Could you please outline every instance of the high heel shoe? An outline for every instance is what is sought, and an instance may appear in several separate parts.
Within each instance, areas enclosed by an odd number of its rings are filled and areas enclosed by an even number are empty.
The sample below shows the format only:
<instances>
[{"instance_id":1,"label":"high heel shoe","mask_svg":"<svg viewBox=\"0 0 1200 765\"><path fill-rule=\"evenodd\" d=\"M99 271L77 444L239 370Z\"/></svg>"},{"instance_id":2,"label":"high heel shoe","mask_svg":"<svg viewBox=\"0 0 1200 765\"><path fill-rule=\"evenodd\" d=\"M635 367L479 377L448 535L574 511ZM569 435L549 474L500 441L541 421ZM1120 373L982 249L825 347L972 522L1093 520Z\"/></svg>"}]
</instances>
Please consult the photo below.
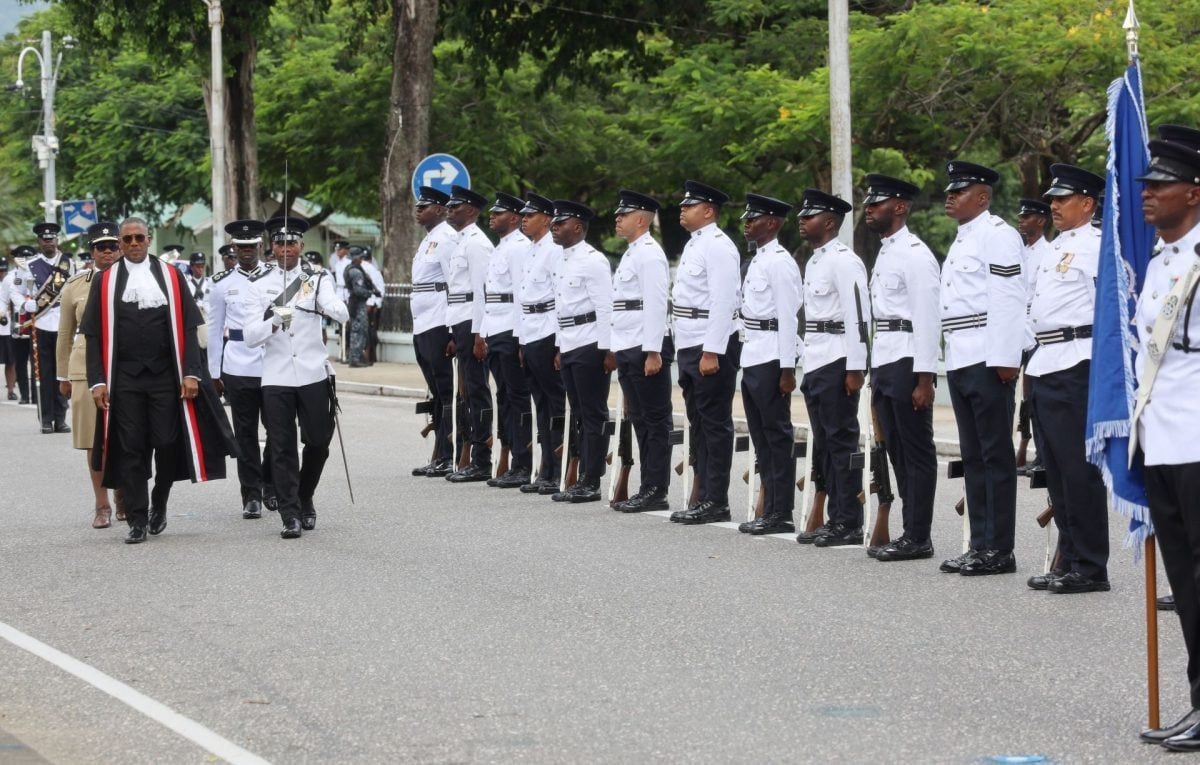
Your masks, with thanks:
<instances>
[{"instance_id":1,"label":"high heel shoe","mask_svg":"<svg viewBox=\"0 0 1200 765\"><path fill-rule=\"evenodd\" d=\"M124 505L124 501L123 492L119 489L114 490L114 498L116 509L115 519L118 521L125 521L126 517Z\"/></svg>"},{"instance_id":2,"label":"high heel shoe","mask_svg":"<svg viewBox=\"0 0 1200 765\"><path fill-rule=\"evenodd\" d=\"M95 515L92 524L92 528L97 529L102 529L109 528L111 524L110 519L112 508L107 505L95 508Z\"/></svg>"}]
</instances>

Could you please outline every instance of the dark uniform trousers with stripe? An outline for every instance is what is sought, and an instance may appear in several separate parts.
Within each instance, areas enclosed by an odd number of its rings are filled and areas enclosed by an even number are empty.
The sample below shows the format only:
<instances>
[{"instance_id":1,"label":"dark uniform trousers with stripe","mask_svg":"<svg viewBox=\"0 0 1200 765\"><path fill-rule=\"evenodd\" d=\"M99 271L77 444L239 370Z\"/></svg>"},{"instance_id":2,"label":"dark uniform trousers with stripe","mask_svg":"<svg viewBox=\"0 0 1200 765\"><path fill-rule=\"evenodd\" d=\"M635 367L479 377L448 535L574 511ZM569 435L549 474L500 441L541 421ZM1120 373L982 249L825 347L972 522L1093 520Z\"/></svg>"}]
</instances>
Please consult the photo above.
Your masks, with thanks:
<instances>
[{"instance_id":1,"label":"dark uniform trousers with stripe","mask_svg":"<svg viewBox=\"0 0 1200 765\"><path fill-rule=\"evenodd\" d=\"M696 461L695 471L700 488L699 499L722 505L728 504L728 494L734 444L734 429L732 415L732 403L740 361L741 344L736 333L729 337L725 353L717 355L719 370L715 375L701 376L699 367L703 346L678 349L677 354L679 384L685 400L692 445Z\"/></svg>"},{"instance_id":2,"label":"dark uniform trousers with stripe","mask_svg":"<svg viewBox=\"0 0 1200 765\"><path fill-rule=\"evenodd\" d=\"M913 358L907 357L872 370L872 403L881 428L887 454L893 466L896 477L897 496L902 500L904 534L912 540L922 542L930 539L937 478L937 463L933 432L933 406L916 412L913 407L912 394L917 384L917 376L913 371Z\"/></svg>"},{"instance_id":3,"label":"dark uniform trousers with stripe","mask_svg":"<svg viewBox=\"0 0 1200 765\"><path fill-rule=\"evenodd\" d=\"M593 343L561 354L560 363L562 378L574 417L578 421L580 482L598 489L600 480L604 474L608 437L605 433L605 424L609 418L608 401L611 373L604 370L605 353Z\"/></svg>"},{"instance_id":4,"label":"dark uniform trousers with stripe","mask_svg":"<svg viewBox=\"0 0 1200 765\"><path fill-rule=\"evenodd\" d=\"M436 447L434 453L434 461L453 460L454 450L451 441L451 417L444 416L447 407L453 406L454 398L451 360L445 353L450 340L450 333L447 327L439 326L414 335L414 347L417 361L431 394L434 407L431 419L434 429Z\"/></svg>"},{"instance_id":5,"label":"dark uniform trousers with stripe","mask_svg":"<svg viewBox=\"0 0 1200 765\"><path fill-rule=\"evenodd\" d=\"M302 504L312 500L328 457L335 426L329 380L323 380L303 386L263 386L263 412L270 443L271 467L281 518L285 520L299 517ZM297 446L297 422L303 449L301 455Z\"/></svg>"},{"instance_id":6,"label":"dark uniform trousers with stripe","mask_svg":"<svg viewBox=\"0 0 1200 765\"><path fill-rule=\"evenodd\" d=\"M810 423L817 441L822 445L827 496L827 516L829 524L841 524L851 528L861 528L863 523L863 509L858 497L862 490L862 469L850 469L851 457L859 448L859 428L857 413L860 392L848 396L845 391L846 361L845 357L805 373L801 387L804 395Z\"/></svg>"},{"instance_id":7,"label":"dark uniform trousers with stripe","mask_svg":"<svg viewBox=\"0 0 1200 765\"><path fill-rule=\"evenodd\" d=\"M520 363L517 344L511 330L487 337L488 352L487 361L493 377L496 381L502 443L510 448L510 469L531 469L532 424L530 420L530 394L529 385Z\"/></svg>"},{"instance_id":8,"label":"dark uniform trousers with stripe","mask_svg":"<svg viewBox=\"0 0 1200 765\"><path fill-rule=\"evenodd\" d=\"M742 369L742 394L748 427L754 446L755 456L764 493L763 515L792 519L795 502L796 464L793 454L794 431L791 419L791 395L782 395L779 390L780 362L776 360Z\"/></svg>"},{"instance_id":9,"label":"dark uniform trousers with stripe","mask_svg":"<svg viewBox=\"0 0 1200 765\"><path fill-rule=\"evenodd\" d=\"M1085 450L1087 407L1090 361L1083 361L1069 369L1031 378L1033 407L1043 427L1044 463L1047 486L1054 512L1054 520L1059 532L1059 549L1067 568L1092 579L1106 580L1109 551L1107 492L1098 468L1087 461Z\"/></svg>"},{"instance_id":10,"label":"dark uniform trousers with stripe","mask_svg":"<svg viewBox=\"0 0 1200 765\"><path fill-rule=\"evenodd\" d=\"M555 418L562 419L565 411L565 391L562 375L554 367L554 357L556 353L555 336L552 334L544 338L521 346L524 362L524 368L536 413L540 447L540 459L537 475L546 480L559 481L561 463L555 452L562 443L563 430L552 427Z\"/></svg>"},{"instance_id":11,"label":"dark uniform trousers with stripe","mask_svg":"<svg viewBox=\"0 0 1200 765\"><path fill-rule=\"evenodd\" d=\"M266 446L260 450L258 439L260 420L265 425L262 408L262 390L260 377L241 376L224 373L221 377L225 399L229 402L234 433L241 455L237 460L237 468L243 504L252 499L261 500L265 493L269 493L271 484L270 451L269 437Z\"/></svg>"},{"instance_id":12,"label":"dark uniform trousers with stripe","mask_svg":"<svg viewBox=\"0 0 1200 765\"><path fill-rule=\"evenodd\" d=\"M470 320L454 325L451 329L456 347L455 355L458 363L460 386L465 386L466 400L466 422L458 422L460 442L465 438L471 442L471 464L490 468L492 451L487 442L491 434L490 411L492 407L492 399L488 381L487 367L484 362L476 359L474 355L474 336Z\"/></svg>"},{"instance_id":13,"label":"dark uniform trousers with stripe","mask_svg":"<svg viewBox=\"0 0 1200 765\"><path fill-rule=\"evenodd\" d=\"M661 351L662 367L656 375L648 377L644 373L645 355L640 346L615 352L619 383L638 444L641 490L653 487L668 488L670 480L670 434L673 427L671 366L674 361L674 349L671 337L664 337Z\"/></svg>"},{"instance_id":14,"label":"dark uniform trousers with stripe","mask_svg":"<svg viewBox=\"0 0 1200 765\"><path fill-rule=\"evenodd\" d=\"M1013 550L1015 530L1016 480L1015 454L1011 436L1015 401L1015 380L1004 383L999 379L996 369L981 363L947 372L948 386L958 428L966 497L971 531L970 546L972 550L995 550L1006 553Z\"/></svg>"}]
</instances>

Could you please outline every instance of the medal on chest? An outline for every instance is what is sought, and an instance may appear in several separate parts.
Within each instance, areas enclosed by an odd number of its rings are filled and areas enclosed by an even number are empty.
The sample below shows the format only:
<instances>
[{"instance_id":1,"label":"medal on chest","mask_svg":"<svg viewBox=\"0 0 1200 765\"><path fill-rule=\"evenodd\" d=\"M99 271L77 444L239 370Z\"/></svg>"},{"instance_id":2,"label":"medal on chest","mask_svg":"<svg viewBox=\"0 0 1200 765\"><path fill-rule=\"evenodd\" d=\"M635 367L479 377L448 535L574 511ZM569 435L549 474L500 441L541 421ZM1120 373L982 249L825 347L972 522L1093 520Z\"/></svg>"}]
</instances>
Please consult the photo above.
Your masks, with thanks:
<instances>
[{"instance_id":1,"label":"medal on chest","mask_svg":"<svg viewBox=\"0 0 1200 765\"><path fill-rule=\"evenodd\" d=\"M1057 265L1055 269L1058 273L1067 273L1070 265L1074 258L1074 253L1065 253Z\"/></svg>"}]
</instances>

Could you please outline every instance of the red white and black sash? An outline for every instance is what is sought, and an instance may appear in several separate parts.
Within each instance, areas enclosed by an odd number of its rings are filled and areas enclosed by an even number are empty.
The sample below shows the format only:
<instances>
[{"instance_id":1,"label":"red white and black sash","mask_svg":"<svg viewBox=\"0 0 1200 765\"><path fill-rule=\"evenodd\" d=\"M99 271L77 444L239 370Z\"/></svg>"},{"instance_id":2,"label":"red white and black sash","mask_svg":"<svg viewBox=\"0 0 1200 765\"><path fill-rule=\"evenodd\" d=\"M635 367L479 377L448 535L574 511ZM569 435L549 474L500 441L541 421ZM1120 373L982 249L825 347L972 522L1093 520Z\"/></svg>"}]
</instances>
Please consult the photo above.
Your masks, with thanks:
<instances>
[{"instance_id":1,"label":"red white and black sash","mask_svg":"<svg viewBox=\"0 0 1200 765\"><path fill-rule=\"evenodd\" d=\"M101 294L103 301L100 308L101 328L101 356L110 399L113 395L113 367L115 348L115 321L117 301L121 299L117 292L117 268L108 268L101 276ZM181 283L178 268L156 259L151 265L159 268L166 286L167 306L169 313L177 382L182 385L183 376L185 319L180 300ZM196 414L195 399L181 399L182 408L181 413L188 450L188 457L193 480L206 482L207 478L204 456ZM107 454L109 447L109 412L102 412L104 449ZM121 270L125 268L124 263L117 263ZM124 341L133 341L129 336Z\"/></svg>"}]
</instances>

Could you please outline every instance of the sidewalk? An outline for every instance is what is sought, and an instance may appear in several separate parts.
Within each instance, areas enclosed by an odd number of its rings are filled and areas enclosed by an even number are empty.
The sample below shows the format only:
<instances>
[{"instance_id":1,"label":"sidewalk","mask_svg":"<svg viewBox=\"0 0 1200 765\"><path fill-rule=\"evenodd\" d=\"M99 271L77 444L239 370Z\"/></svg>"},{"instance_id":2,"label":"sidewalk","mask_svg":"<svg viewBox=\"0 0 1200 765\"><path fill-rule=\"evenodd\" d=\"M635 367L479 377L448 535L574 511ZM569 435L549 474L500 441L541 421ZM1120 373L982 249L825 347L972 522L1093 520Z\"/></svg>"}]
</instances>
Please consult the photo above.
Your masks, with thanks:
<instances>
[{"instance_id":1,"label":"sidewalk","mask_svg":"<svg viewBox=\"0 0 1200 765\"><path fill-rule=\"evenodd\" d=\"M416 364L383 362L367 367L353 368L333 361L339 389L346 392L417 399L426 399L427 389L422 374ZM953 412L950 407L935 405L933 419L935 442L940 457L959 457L958 435ZM799 392L793 395L792 417L795 424L808 426L807 412ZM741 395L735 395L733 402L733 413L737 432L747 432ZM684 408L681 391L676 385L673 391L673 398L676 423L681 425ZM610 407L615 407L617 399L617 381L614 373L609 398Z\"/></svg>"}]
</instances>

